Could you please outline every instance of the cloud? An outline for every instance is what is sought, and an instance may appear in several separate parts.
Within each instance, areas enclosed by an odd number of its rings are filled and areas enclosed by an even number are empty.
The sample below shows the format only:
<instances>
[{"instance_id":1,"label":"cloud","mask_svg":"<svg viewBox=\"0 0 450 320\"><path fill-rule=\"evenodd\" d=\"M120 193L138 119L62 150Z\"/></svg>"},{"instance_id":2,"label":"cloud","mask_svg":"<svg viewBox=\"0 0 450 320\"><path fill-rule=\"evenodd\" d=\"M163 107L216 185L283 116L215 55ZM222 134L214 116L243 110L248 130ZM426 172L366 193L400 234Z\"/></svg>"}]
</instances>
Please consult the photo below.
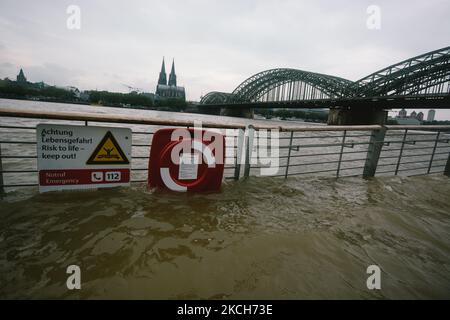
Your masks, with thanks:
<instances>
[{"instance_id":1,"label":"cloud","mask_svg":"<svg viewBox=\"0 0 450 320\"><path fill-rule=\"evenodd\" d=\"M88 89L96 88L109 90L128 91L124 84L154 92L163 56L169 61L174 56L179 84L185 85L188 99L197 100L210 90L231 91L247 78L256 73L270 68L289 67L335 75L355 80L384 67L409 57L449 45L448 37L450 8L445 0L413 1L398 1L378 0L376 4L381 7L381 31L368 30L366 26L367 15L366 10L372 1L365 0L356 2L351 0L330 1L272 0L224 1L214 0L158 1L138 0L131 2L74 0L29 2L24 0L4 0L0 3L2 42L9 46L0 48L0 60L15 65L14 76L21 66L34 81L42 80L61 85L73 85ZM66 29L66 7L72 3L81 7L81 30ZM11 68L0 67L0 78L11 74Z\"/></svg>"},{"instance_id":2,"label":"cloud","mask_svg":"<svg viewBox=\"0 0 450 320\"><path fill-rule=\"evenodd\" d=\"M7 77L11 79L15 79L15 76L18 72L15 65L11 63L7 62L2 62L4 63L0 63L0 78L2 79Z\"/></svg>"}]
</instances>

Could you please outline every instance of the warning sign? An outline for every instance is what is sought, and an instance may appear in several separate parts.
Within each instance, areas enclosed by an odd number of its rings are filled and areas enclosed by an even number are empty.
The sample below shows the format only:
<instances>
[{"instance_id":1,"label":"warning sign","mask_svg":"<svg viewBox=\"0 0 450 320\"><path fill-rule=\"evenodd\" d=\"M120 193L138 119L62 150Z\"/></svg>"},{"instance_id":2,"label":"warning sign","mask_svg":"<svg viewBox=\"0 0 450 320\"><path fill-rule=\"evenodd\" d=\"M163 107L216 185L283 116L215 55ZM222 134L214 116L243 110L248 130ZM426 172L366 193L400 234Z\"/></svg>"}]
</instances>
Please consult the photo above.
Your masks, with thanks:
<instances>
[{"instance_id":1,"label":"warning sign","mask_svg":"<svg viewBox=\"0 0 450 320\"><path fill-rule=\"evenodd\" d=\"M126 156L123 152L116 140L109 130L96 148L93 153L88 160L86 164L130 164Z\"/></svg>"},{"instance_id":2,"label":"warning sign","mask_svg":"<svg viewBox=\"0 0 450 320\"><path fill-rule=\"evenodd\" d=\"M37 146L39 181L39 192L73 189L105 188L119 186L128 186L130 182L130 167L132 134L130 129L122 128L43 124L39 124L36 129L37 135Z\"/></svg>"}]
</instances>

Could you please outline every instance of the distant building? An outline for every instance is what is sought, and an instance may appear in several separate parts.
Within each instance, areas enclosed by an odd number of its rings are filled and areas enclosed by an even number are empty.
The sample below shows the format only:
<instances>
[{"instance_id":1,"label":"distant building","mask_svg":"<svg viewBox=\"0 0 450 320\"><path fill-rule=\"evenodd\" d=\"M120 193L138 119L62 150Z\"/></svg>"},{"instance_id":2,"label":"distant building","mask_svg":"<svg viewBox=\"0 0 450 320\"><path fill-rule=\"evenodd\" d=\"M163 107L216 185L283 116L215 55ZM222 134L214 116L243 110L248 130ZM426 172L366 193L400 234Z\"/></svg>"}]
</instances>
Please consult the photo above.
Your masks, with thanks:
<instances>
[{"instance_id":1,"label":"distant building","mask_svg":"<svg viewBox=\"0 0 450 320\"><path fill-rule=\"evenodd\" d=\"M417 117L417 121L418 119L421 123L423 121L424 117L424 113L423 112L419 112L417 115L416 119Z\"/></svg>"},{"instance_id":2,"label":"distant building","mask_svg":"<svg viewBox=\"0 0 450 320\"><path fill-rule=\"evenodd\" d=\"M435 110L432 109L428 111L427 120L427 121L431 121L430 122L435 120L435 112L436 114Z\"/></svg>"},{"instance_id":3,"label":"distant building","mask_svg":"<svg viewBox=\"0 0 450 320\"><path fill-rule=\"evenodd\" d=\"M401 111L399 113L398 117L401 118L406 118L407 114L407 111L405 109L401 109Z\"/></svg>"},{"instance_id":4,"label":"distant building","mask_svg":"<svg viewBox=\"0 0 450 320\"><path fill-rule=\"evenodd\" d=\"M422 120L421 119L420 121L419 116L421 114L422 119L423 119L423 112L418 115L414 110L408 117L407 112L405 109L401 109L401 110L398 115L395 119L399 125L420 125Z\"/></svg>"},{"instance_id":5,"label":"distant building","mask_svg":"<svg viewBox=\"0 0 450 320\"><path fill-rule=\"evenodd\" d=\"M163 60L162 65L155 94L160 98L176 98L180 99L185 100L185 88L183 87L177 86L177 80L176 76L175 71L174 61L173 61L170 75L169 76L169 80L167 83L167 79L165 69L164 57Z\"/></svg>"},{"instance_id":6,"label":"distant building","mask_svg":"<svg viewBox=\"0 0 450 320\"><path fill-rule=\"evenodd\" d=\"M39 82L35 83L34 82L34 86L40 89L42 89L50 86L42 81Z\"/></svg>"},{"instance_id":7,"label":"distant building","mask_svg":"<svg viewBox=\"0 0 450 320\"><path fill-rule=\"evenodd\" d=\"M22 69L20 69L20 71L16 78L16 81L21 84L26 84L27 82L27 80Z\"/></svg>"},{"instance_id":8,"label":"distant building","mask_svg":"<svg viewBox=\"0 0 450 320\"><path fill-rule=\"evenodd\" d=\"M70 92L72 92L76 98L80 98L80 95L81 93L79 89L73 86L55 86L55 88L61 89Z\"/></svg>"},{"instance_id":9,"label":"distant building","mask_svg":"<svg viewBox=\"0 0 450 320\"><path fill-rule=\"evenodd\" d=\"M397 117L395 119L399 125L420 125L420 121L418 119L410 117L403 118Z\"/></svg>"},{"instance_id":10,"label":"distant building","mask_svg":"<svg viewBox=\"0 0 450 320\"><path fill-rule=\"evenodd\" d=\"M81 93L80 91L79 98L80 100L85 101L89 101L90 95L91 94L87 91L82 91Z\"/></svg>"}]
</instances>

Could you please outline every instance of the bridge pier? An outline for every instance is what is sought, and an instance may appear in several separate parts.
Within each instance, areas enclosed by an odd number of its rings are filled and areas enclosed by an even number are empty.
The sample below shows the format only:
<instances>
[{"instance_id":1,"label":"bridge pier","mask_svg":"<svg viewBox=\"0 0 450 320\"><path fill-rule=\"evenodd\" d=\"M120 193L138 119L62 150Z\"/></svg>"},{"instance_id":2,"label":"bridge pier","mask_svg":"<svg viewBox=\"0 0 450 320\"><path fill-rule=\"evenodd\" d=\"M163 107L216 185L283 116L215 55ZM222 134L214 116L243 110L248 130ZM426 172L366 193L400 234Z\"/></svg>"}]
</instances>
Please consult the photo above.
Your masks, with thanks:
<instances>
[{"instance_id":1,"label":"bridge pier","mask_svg":"<svg viewBox=\"0 0 450 320\"><path fill-rule=\"evenodd\" d=\"M226 108L221 108L220 113L220 115L224 116L239 117L253 119L254 115L254 109L252 108L228 108L224 107Z\"/></svg>"},{"instance_id":2,"label":"bridge pier","mask_svg":"<svg viewBox=\"0 0 450 320\"><path fill-rule=\"evenodd\" d=\"M358 108L342 107L336 107L334 108L330 108L328 118L328 125L366 125L377 124L382 125L386 124L387 120L387 116L388 112L384 109L365 107Z\"/></svg>"}]
</instances>

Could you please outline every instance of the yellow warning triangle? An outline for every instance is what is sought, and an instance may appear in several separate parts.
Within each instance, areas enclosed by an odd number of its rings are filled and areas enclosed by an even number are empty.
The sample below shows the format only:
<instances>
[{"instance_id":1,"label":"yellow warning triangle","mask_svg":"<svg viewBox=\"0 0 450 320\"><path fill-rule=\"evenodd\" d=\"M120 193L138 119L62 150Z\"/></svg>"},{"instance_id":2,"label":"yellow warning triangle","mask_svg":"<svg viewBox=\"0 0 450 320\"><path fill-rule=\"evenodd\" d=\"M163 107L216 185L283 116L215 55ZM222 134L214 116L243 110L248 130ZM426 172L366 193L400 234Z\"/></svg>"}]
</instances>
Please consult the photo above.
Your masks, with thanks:
<instances>
[{"instance_id":1,"label":"yellow warning triangle","mask_svg":"<svg viewBox=\"0 0 450 320\"><path fill-rule=\"evenodd\" d=\"M129 164L129 161L114 137L110 131L108 131L98 145L86 163L87 164Z\"/></svg>"}]
</instances>

